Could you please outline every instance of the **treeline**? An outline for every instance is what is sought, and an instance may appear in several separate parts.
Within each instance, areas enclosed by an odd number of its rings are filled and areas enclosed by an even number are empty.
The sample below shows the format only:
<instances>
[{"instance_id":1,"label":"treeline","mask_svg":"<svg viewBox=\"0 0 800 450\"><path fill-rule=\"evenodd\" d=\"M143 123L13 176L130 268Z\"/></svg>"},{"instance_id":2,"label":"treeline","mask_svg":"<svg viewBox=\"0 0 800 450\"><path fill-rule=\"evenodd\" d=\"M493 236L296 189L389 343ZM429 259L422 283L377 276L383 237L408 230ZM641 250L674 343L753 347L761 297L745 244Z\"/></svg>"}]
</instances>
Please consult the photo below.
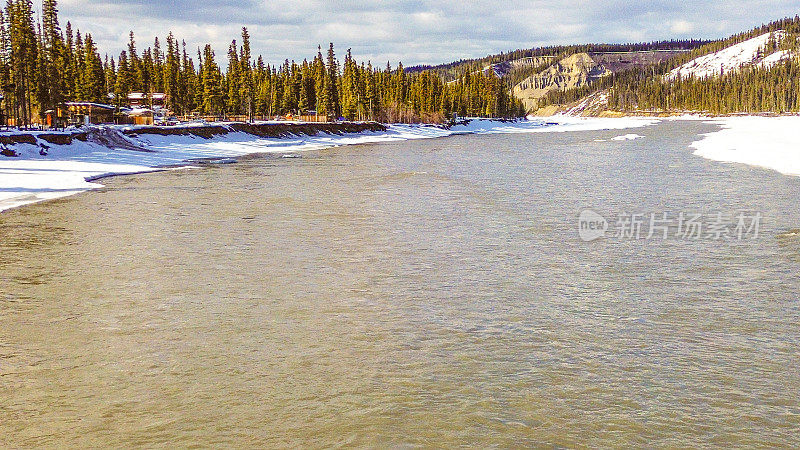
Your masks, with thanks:
<instances>
[{"instance_id":1,"label":"treeline","mask_svg":"<svg viewBox=\"0 0 800 450\"><path fill-rule=\"evenodd\" d=\"M251 56L249 31L243 27L240 41L233 40L222 62L210 45L190 53L185 42L168 33L164 45L157 37L150 47L139 49L132 31L127 49L116 56L101 56L90 33L74 30L69 22L61 30L56 0L42 0L41 22L35 21L32 0L8 0L5 9L0 12L0 81L5 102L5 114L24 127L65 102L80 101L126 105L131 92L167 94L167 107L175 114L274 116L309 112L352 120L375 120L393 122L441 122L455 114L462 116L517 117L525 113L521 103L510 96L507 83L493 74L463 72L457 81L448 83L432 71L406 73L401 64L394 69L388 64L382 69L356 62L348 49L343 61L337 60L332 43L324 56L321 47L311 60L285 61L279 65L266 64L261 56Z\"/></svg>"}]
</instances>

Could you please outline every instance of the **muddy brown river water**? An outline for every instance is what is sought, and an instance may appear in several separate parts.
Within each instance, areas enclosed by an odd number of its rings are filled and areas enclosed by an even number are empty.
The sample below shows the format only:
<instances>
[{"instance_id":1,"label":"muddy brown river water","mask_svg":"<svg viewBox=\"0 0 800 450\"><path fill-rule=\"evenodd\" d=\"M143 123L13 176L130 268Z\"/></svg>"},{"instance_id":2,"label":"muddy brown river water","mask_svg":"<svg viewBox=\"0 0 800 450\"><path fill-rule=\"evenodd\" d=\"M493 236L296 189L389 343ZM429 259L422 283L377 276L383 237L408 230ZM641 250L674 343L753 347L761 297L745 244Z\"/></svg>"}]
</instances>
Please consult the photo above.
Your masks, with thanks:
<instances>
[{"instance_id":1,"label":"muddy brown river water","mask_svg":"<svg viewBox=\"0 0 800 450\"><path fill-rule=\"evenodd\" d=\"M0 214L0 447L144 447L163 446L316 447L589 446L612 447L798 447L800 439L800 180L757 168L712 162L693 156L687 145L714 126L693 122L666 122L634 131L644 138L623 142L607 141L620 131L489 135L354 146L310 152L297 160L258 155L231 165L106 179L104 189ZM579 239L577 217L584 208L606 213L756 211L764 215L759 237L750 239Z\"/></svg>"}]
</instances>

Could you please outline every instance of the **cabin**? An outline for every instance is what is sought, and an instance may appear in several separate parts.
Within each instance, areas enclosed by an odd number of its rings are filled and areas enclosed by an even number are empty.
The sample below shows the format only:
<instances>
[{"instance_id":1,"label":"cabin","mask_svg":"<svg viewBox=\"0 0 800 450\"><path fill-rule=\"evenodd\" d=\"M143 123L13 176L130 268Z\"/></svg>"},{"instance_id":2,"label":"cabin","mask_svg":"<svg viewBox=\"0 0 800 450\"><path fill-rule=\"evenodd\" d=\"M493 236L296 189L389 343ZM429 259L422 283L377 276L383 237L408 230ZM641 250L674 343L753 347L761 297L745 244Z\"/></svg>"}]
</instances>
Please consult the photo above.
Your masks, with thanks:
<instances>
[{"instance_id":1,"label":"cabin","mask_svg":"<svg viewBox=\"0 0 800 450\"><path fill-rule=\"evenodd\" d=\"M68 102L64 104L67 115L67 123L75 125L106 124L111 123L115 123L115 106L89 102Z\"/></svg>"},{"instance_id":2,"label":"cabin","mask_svg":"<svg viewBox=\"0 0 800 450\"><path fill-rule=\"evenodd\" d=\"M128 95L128 102L131 107L135 109L138 108L144 108L151 107L155 108L160 107L165 107L167 98L166 93L155 93L147 94L140 92L133 92Z\"/></svg>"}]
</instances>

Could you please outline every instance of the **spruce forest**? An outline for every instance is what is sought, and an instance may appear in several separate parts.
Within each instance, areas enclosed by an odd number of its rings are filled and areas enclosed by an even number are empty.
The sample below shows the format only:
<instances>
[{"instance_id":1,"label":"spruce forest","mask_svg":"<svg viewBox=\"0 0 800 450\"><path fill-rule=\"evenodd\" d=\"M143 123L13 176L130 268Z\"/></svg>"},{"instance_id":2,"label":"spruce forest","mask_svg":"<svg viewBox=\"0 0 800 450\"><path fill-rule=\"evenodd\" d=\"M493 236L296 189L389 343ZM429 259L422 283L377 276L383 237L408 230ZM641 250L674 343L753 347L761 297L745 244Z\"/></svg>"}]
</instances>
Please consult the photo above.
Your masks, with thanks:
<instances>
[{"instance_id":1,"label":"spruce forest","mask_svg":"<svg viewBox=\"0 0 800 450\"><path fill-rule=\"evenodd\" d=\"M332 118L361 121L442 123L456 116L511 118L525 115L523 104L511 94L511 86L551 65L514 68L500 78L493 70L484 70L487 65L547 55L559 59L578 52L626 52L646 50L686 49L690 51L653 66L623 71L577 88L552 91L538 103L540 108L549 104L566 105L601 91L607 93L608 109L624 112L700 111L714 114L770 112L800 112L800 65L794 58L769 69L753 66L712 78L668 80L664 74L696 57L711 53L767 32L784 30L789 36L769 50L800 50L800 17L783 19L722 40L712 41L697 40L626 44L556 46L522 50L435 66L416 66L405 70L403 65L376 67L370 62L357 62L348 49L340 62L331 43L325 48L319 47L311 59L270 64L251 54L250 35L245 27L221 57L210 45L192 48L171 33L141 49L132 31L126 49L118 55L101 54L90 33L75 30L68 21L62 29L59 21L57 0L42 0L40 20L31 0L8 0L0 15L0 84L4 101L3 115L22 127L41 122L46 112L69 102L91 102L127 106L130 93L166 93L166 106L175 116L196 116L266 118L314 113Z\"/></svg>"},{"instance_id":2,"label":"spruce forest","mask_svg":"<svg viewBox=\"0 0 800 450\"><path fill-rule=\"evenodd\" d=\"M304 114L314 110L317 114L352 120L373 120L387 122L442 122L454 116L517 117L525 114L522 105L510 95L508 83L494 75L466 69L456 81L447 82L431 71L405 73L403 66L376 68L370 63L356 62L348 49L342 63L336 58L333 43L326 49L319 48L312 60L286 61L279 65L266 64L262 58L251 55L249 31L243 27L240 40L231 42L223 61L210 45L190 50L184 42L170 32L163 42L156 37L151 47L139 48L133 32L126 50L115 56L101 55L90 33L82 33L67 22L62 31L58 15L57 0L42 0L41 22L36 22L32 0L8 0L4 11L0 13L0 81L5 102L5 115L24 127L65 102L76 101L125 105L131 92L167 94L167 108L177 116L196 114L222 117L238 115L269 117L288 114Z\"/></svg>"}]
</instances>

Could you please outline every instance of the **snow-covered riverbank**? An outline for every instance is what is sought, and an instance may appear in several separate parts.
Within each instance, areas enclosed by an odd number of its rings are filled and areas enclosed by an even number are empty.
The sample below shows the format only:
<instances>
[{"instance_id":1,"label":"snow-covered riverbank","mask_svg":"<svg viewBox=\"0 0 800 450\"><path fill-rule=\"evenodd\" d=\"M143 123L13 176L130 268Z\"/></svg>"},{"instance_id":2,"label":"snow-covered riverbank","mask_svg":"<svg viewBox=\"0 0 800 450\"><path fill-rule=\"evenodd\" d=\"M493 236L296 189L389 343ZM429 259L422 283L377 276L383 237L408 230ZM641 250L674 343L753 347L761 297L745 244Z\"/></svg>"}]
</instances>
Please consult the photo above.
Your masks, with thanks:
<instances>
[{"instance_id":1,"label":"snow-covered riverbank","mask_svg":"<svg viewBox=\"0 0 800 450\"><path fill-rule=\"evenodd\" d=\"M101 187L100 183L89 181L108 174L127 174L157 170L166 166L185 165L193 160L207 158L230 158L256 153L288 153L346 145L444 137L455 134L476 133L482 134L503 133L560 132L634 128L654 124L658 120L639 118L615 119L581 118L563 116L513 122L475 120L447 129L431 126L405 125L389 125L386 132L369 132L338 135L329 134L284 138L261 138L244 132L234 132L207 139L197 136L164 136L153 134L143 134L129 139L147 151L112 149L96 143L75 140L69 145L47 144L46 155L39 154L43 147L33 144L21 143L11 146L19 157L0 157L0 211L40 201L53 199Z\"/></svg>"},{"instance_id":2,"label":"snow-covered riverbank","mask_svg":"<svg viewBox=\"0 0 800 450\"><path fill-rule=\"evenodd\" d=\"M786 175L800 176L800 120L800 116L767 117L753 116L743 116L708 119L724 128L721 131L710 133L692 144L695 155L717 161L739 163L772 169Z\"/></svg>"},{"instance_id":3,"label":"snow-covered riverbank","mask_svg":"<svg viewBox=\"0 0 800 450\"><path fill-rule=\"evenodd\" d=\"M347 145L444 137L455 134L467 134L566 132L598 130L620 130L651 125L661 120L703 120L722 125L722 130L705 135L692 144L695 155L717 161L740 163L772 169L784 174L800 176L800 120L800 116L772 117L751 116L718 118L682 117L667 119L627 118L584 118L557 116L514 122L475 120L447 129L431 126L405 125L389 125L386 132L369 132L338 135L328 134L282 138L262 138L243 132L233 132L208 139L193 135L169 136L142 134L128 139L146 151L114 148L74 139L70 145L47 144L46 155L41 154L42 146L25 143L9 146L19 157L0 157L0 211L36 202L58 198L101 187L97 179L104 176L152 171L170 167L190 165L193 160L212 158L232 158L255 153L289 153ZM629 134L615 139L620 140L639 135Z\"/></svg>"}]
</instances>

